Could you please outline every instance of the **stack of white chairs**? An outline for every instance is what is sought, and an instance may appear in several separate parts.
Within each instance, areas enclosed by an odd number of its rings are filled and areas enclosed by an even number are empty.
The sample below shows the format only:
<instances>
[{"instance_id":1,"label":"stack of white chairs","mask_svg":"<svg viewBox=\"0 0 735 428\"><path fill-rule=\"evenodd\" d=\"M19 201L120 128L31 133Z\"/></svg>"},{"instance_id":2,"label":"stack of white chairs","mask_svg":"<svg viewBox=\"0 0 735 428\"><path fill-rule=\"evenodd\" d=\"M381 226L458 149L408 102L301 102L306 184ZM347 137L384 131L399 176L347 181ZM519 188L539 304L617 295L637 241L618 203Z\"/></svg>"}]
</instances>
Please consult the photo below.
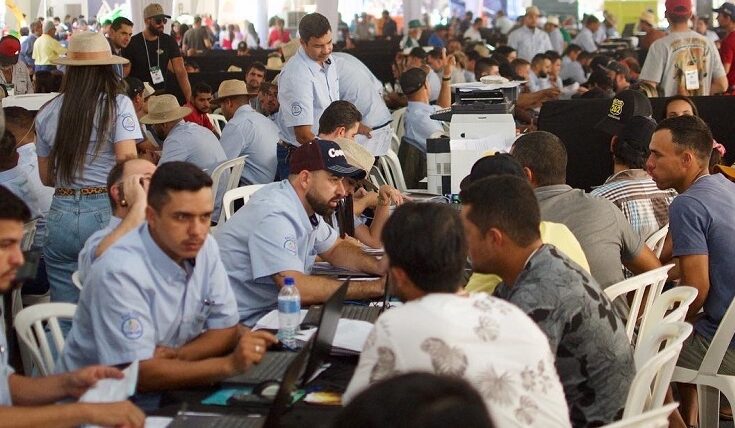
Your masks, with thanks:
<instances>
[{"instance_id":1,"label":"stack of white chairs","mask_svg":"<svg viewBox=\"0 0 735 428\"><path fill-rule=\"evenodd\" d=\"M77 306L69 303L41 303L24 309L17 314L14 319L14 326L19 340L21 357L25 374L30 375L36 369L41 376L46 376L54 373L55 363L54 358L62 352L64 345L64 337L59 325L59 319L72 320ZM53 343L49 343L46 330L50 333Z\"/></svg>"},{"instance_id":2,"label":"stack of white chairs","mask_svg":"<svg viewBox=\"0 0 735 428\"><path fill-rule=\"evenodd\" d=\"M241 176L248 156L245 155L223 162L213 170L211 176L213 183L212 189L217 196L221 178L225 177L227 181L226 185L221 194L222 198L229 191L238 187ZM226 218L223 209L218 220L218 224Z\"/></svg>"}]
</instances>

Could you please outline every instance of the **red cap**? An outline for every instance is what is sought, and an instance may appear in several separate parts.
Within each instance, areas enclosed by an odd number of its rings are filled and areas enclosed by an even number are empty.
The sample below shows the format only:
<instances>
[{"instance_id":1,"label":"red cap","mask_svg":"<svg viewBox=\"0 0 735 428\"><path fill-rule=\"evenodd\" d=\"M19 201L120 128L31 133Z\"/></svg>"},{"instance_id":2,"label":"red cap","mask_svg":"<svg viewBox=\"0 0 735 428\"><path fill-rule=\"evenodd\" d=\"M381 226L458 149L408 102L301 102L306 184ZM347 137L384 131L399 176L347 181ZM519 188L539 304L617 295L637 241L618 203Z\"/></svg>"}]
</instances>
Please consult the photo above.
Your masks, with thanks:
<instances>
[{"instance_id":1,"label":"red cap","mask_svg":"<svg viewBox=\"0 0 735 428\"><path fill-rule=\"evenodd\" d=\"M21 48L21 45L19 40L13 36L9 35L0 38L0 56L5 57L17 57Z\"/></svg>"},{"instance_id":2,"label":"red cap","mask_svg":"<svg viewBox=\"0 0 735 428\"><path fill-rule=\"evenodd\" d=\"M666 0L665 3L666 13L673 15L682 16L690 16L692 12L692 4L691 0Z\"/></svg>"}]
</instances>

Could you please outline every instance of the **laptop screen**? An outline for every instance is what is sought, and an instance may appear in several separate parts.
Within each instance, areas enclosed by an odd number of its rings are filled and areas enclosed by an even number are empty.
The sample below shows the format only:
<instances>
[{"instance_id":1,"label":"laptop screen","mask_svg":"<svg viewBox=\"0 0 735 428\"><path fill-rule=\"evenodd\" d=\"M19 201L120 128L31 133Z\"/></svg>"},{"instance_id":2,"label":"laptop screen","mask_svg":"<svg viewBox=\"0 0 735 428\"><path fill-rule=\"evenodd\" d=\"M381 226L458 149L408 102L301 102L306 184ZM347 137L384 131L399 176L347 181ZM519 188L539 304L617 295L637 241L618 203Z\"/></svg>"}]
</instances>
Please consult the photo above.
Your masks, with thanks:
<instances>
[{"instance_id":1,"label":"laptop screen","mask_svg":"<svg viewBox=\"0 0 735 428\"><path fill-rule=\"evenodd\" d=\"M321 312L319 325L313 345L313 349L306 369L303 378L304 383L308 381L330 354L331 348L342 311L343 304L345 299L350 280L348 279L335 291L325 303Z\"/></svg>"}]
</instances>

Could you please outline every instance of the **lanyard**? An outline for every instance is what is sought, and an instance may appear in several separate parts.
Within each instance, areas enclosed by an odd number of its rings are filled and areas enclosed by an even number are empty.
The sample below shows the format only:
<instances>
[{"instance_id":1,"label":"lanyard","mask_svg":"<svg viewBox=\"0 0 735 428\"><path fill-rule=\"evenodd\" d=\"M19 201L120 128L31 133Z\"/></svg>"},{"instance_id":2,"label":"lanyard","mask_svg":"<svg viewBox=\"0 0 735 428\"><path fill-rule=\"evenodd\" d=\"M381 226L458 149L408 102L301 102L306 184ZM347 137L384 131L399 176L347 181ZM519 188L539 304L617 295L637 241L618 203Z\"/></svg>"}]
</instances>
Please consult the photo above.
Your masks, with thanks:
<instances>
[{"instance_id":1,"label":"lanyard","mask_svg":"<svg viewBox=\"0 0 735 428\"><path fill-rule=\"evenodd\" d=\"M157 48L156 52L157 56L157 67L161 68L160 67L160 53L159 55L160 49L160 35L157 39ZM143 36L144 41L144 45L146 52L146 57L148 62L149 68L150 70L152 67L150 61L149 50L148 52L147 44L147 40Z\"/></svg>"}]
</instances>

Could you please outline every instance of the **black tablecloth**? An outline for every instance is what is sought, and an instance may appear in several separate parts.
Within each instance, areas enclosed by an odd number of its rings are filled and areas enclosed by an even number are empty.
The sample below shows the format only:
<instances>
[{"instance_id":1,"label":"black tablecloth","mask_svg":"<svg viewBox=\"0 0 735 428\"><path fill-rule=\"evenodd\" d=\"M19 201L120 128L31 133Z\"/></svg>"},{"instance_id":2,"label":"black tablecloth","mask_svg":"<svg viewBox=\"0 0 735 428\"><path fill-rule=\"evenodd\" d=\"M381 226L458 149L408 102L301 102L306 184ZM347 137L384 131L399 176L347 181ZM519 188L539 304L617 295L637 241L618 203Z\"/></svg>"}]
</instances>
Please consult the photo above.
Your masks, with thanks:
<instances>
[{"instance_id":1,"label":"black tablecloth","mask_svg":"<svg viewBox=\"0 0 735 428\"><path fill-rule=\"evenodd\" d=\"M216 387L202 388L167 392L163 395L160 408L151 415L174 417L185 402L187 411L227 414L240 414L244 415L257 413L266 414L268 410L261 407L239 405L235 406L214 406L201 404L202 400L220 389ZM324 406L305 403L303 400L294 404L281 418L281 427L328 427L341 409L339 406ZM305 387L307 391L318 390L343 392L352 376L357 364L358 356L349 357L330 357L328 361L331 366Z\"/></svg>"}]
</instances>

